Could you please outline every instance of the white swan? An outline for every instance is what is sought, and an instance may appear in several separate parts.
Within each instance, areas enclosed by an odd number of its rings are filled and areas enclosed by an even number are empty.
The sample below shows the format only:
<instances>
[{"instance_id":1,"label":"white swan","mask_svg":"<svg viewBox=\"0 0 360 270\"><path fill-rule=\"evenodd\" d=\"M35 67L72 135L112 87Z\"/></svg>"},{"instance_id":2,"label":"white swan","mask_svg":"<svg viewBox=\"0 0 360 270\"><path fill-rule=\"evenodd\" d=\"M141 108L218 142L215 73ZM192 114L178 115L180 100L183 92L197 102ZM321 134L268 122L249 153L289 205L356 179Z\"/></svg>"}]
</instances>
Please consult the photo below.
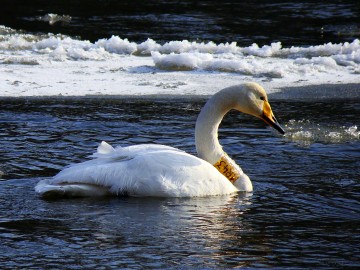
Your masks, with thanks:
<instances>
[{"instance_id":1,"label":"white swan","mask_svg":"<svg viewBox=\"0 0 360 270\"><path fill-rule=\"evenodd\" d=\"M284 132L273 115L265 90L256 83L248 83L223 89L212 96L201 111L197 119L195 133L196 147L199 157L193 156L178 149L163 145L147 144L114 148L103 141L99 146L97 152L93 155L94 159L67 167L51 179L40 181L35 188L36 192L43 196L63 196L67 197L80 196L93 196L116 195L171 197L187 197L229 194L239 191L251 192L253 188L250 179L241 169L223 150L218 141L218 127L223 117L229 110L234 109L260 118L283 134Z\"/></svg>"}]
</instances>

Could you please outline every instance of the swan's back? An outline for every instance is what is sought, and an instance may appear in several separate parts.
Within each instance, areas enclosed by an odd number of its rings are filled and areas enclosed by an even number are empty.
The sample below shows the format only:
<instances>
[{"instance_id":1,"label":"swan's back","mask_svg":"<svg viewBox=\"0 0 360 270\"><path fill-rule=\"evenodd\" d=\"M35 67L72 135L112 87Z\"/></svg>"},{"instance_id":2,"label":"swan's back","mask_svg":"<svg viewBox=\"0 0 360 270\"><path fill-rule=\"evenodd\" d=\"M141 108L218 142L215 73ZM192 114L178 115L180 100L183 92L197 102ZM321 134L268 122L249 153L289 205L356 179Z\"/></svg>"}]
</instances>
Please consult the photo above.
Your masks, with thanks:
<instances>
[{"instance_id":1,"label":"swan's back","mask_svg":"<svg viewBox=\"0 0 360 270\"><path fill-rule=\"evenodd\" d=\"M229 194L238 191L233 185L209 163L203 160L172 147L160 145L138 145L115 149L103 142L98 148L98 152L93 155L94 159L70 166L59 173L51 179L42 181L36 186L36 191L44 196L50 195L63 196L102 196L107 194L118 195L143 196L170 197L187 197Z\"/></svg>"}]
</instances>

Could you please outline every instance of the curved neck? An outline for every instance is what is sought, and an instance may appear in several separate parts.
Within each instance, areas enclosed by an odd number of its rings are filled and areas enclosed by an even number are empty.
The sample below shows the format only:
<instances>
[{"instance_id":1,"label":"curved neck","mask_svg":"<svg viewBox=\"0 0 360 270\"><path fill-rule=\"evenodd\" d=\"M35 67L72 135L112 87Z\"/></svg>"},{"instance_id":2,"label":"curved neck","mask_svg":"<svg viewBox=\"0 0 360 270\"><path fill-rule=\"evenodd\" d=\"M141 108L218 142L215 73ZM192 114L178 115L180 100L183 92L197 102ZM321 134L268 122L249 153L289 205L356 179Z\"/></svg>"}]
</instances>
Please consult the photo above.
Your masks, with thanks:
<instances>
[{"instance_id":1,"label":"curved neck","mask_svg":"<svg viewBox=\"0 0 360 270\"><path fill-rule=\"evenodd\" d=\"M225 114L235 107L235 100L234 92L231 88L227 88L217 93L210 98L201 111L197 119L195 130L195 139L196 149L199 157L209 162L209 163L214 164L225 154L218 140L218 129L221 122Z\"/></svg>"}]
</instances>

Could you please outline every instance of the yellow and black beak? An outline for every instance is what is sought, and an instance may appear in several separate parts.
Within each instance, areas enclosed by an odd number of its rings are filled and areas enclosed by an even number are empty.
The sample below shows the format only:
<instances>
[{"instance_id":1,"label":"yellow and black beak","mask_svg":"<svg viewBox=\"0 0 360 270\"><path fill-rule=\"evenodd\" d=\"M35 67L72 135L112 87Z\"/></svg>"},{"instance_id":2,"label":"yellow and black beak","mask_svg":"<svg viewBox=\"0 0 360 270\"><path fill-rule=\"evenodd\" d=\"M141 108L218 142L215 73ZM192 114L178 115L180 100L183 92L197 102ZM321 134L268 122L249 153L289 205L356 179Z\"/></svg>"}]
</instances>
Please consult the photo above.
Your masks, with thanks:
<instances>
[{"instance_id":1,"label":"yellow and black beak","mask_svg":"<svg viewBox=\"0 0 360 270\"><path fill-rule=\"evenodd\" d=\"M275 129L284 136L285 132L281 126L280 126L273 113L270 105L268 101L266 100L264 100L263 111L262 115L260 117L262 120Z\"/></svg>"}]
</instances>

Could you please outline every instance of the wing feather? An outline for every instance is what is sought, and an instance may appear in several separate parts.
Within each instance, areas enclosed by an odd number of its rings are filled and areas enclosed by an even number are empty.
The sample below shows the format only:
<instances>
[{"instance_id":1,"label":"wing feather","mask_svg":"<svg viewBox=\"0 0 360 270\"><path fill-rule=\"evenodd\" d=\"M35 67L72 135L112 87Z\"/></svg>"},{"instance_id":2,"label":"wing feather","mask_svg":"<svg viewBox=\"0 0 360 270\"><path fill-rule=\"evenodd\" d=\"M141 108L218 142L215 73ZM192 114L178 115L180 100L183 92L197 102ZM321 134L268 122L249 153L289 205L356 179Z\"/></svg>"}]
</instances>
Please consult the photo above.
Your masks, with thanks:
<instances>
[{"instance_id":1,"label":"wing feather","mask_svg":"<svg viewBox=\"0 0 360 270\"><path fill-rule=\"evenodd\" d=\"M47 182L51 185L78 184L94 185L108 188L112 194L127 194L136 196L184 197L227 194L232 193L238 190L210 164L198 158L180 150L168 146L147 144L134 146L113 148L109 145L101 143L96 154L93 155L94 159L70 166L60 172Z\"/></svg>"}]
</instances>

